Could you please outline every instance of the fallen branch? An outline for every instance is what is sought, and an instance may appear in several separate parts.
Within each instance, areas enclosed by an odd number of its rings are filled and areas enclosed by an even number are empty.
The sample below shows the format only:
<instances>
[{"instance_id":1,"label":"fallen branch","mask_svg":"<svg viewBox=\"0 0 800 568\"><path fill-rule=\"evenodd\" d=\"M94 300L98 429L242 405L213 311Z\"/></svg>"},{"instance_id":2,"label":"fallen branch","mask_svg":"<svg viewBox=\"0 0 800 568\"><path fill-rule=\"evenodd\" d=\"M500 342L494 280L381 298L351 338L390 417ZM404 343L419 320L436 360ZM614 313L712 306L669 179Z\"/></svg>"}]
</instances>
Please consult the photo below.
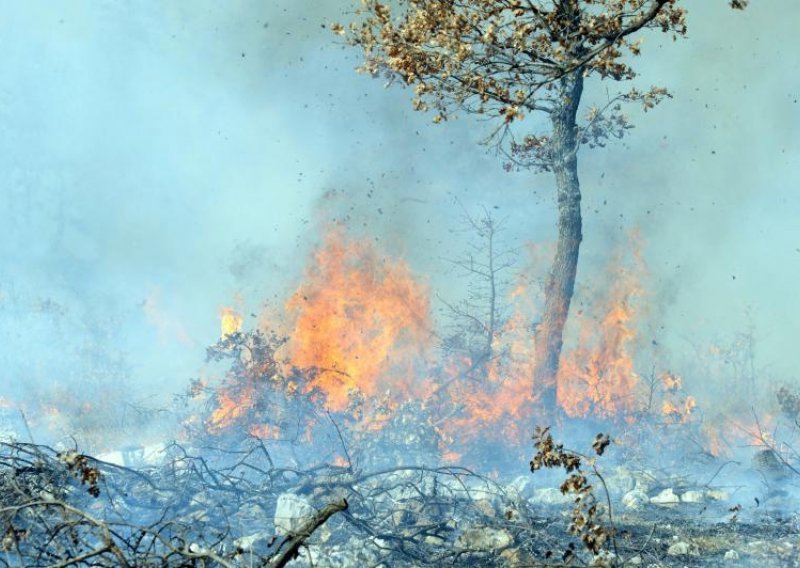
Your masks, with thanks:
<instances>
[{"instance_id":1,"label":"fallen branch","mask_svg":"<svg viewBox=\"0 0 800 568\"><path fill-rule=\"evenodd\" d=\"M346 510L349 506L345 498L341 500L327 505L310 518L300 527L294 532L289 534L286 538L279 546L278 552L270 558L264 566L271 568L283 568L291 560L297 557L300 548L311 535L333 515L338 512ZM280 550L284 545L286 545L286 549Z\"/></svg>"}]
</instances>

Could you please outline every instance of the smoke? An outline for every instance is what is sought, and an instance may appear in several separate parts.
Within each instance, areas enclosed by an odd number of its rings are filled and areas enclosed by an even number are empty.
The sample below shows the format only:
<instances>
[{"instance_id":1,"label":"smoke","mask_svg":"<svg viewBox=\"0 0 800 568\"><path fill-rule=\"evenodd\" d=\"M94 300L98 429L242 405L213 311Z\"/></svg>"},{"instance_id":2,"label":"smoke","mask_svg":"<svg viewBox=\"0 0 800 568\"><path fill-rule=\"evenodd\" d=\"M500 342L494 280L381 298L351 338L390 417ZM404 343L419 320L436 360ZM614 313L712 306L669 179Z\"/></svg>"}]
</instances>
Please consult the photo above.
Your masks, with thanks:
<instances>
[{"instance_id":1,"label":"smoke","mask_svg":"<svg viewBox=\"0 0 800 568\"><path fill-rule=\"evenodd\" d=\"M592 241L592 232L619 231L630 223L640 226L646 243L646 254L653 281L649 289L660 308L659 323L677 353L690 352L693 344L724 338L753 324L756 329L758 358L775 376L796 377L798 367L792 352L791 330L800 318L800 306L790 300L792 283L800 274L799 234L792 220L800 204L796 193L798 140L790 134L800 121L797 50L784 41L792 32L786 17L798 9L788 2L756 6L744 13L730 11L712 2L689 2L689 40L673 43L668 38L648 37L641 61L639 83L666 85L675 97L653 111L636 117L636 129L623 148L611 148L606 152L584 153L587 206L587 251L602 245L602 239Z\"/></svg>"},{"instance_id":2,"label":"smoke","mask_svg":"<svg viewBox=\"0 0 800 568\"><path fill-rule=\"evenodd\" d=\"M462 206L470 211L483 204L508 222L508 242L547 241L554 237L552 182L547 176L502 172L501 161L476 143L485 133L470 116L434 128L429 117L412 112L405 91L353 73L359 55L340 45L322 24L347 19L348 3L238 0L224 3L93 2L73 0L54 4L36 0L8 6L0 30L0 185L0 220L6 232L0 243L0 362L5 374L0 397L45 396L56 382L67 392L80 390L91 375L126 386L142 396L180 389L200 365L204 346L217 339L219 306L239 301L248 313L264 300L279 303L302 276L304 260L327 223L339 223L404 255L435 291L452 289L454 277L441 259L459 256L466 240L456 229ZM798 169L798 54L792 26L793 0L778 0L734 14L720 2L689 1L691 37L683 42L650 35L639 65L641 85L666 85L676 97L636 120L637 128L624 144L580 154L586 213L585 246L578 279L587 283L600 276L610 246L639 225L652 281L647 285L660 338L677 349L744 326L747 305L760 335L759 353L781 376L797 373L792 332L800 316L792 291L800 273L800 239L796 227Z\"/></svg>"}]
</instances>

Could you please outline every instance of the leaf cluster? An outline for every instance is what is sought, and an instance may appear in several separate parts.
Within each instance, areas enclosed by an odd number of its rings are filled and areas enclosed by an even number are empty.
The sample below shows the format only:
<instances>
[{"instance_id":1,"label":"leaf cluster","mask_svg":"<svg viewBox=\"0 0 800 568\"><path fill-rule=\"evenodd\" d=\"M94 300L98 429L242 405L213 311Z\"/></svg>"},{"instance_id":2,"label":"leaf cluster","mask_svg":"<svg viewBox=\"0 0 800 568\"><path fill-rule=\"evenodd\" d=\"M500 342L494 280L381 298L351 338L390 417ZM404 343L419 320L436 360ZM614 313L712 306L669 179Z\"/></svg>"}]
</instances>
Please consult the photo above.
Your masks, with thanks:
<instances>
[{"instance_id":1,"label":"leaf cluster","mask_svg":"<svg viewBox=\"0 0 800 568\"><path fill-rule=\"evenodd\" d=\"M561 494L575 494L575 505L572 511L568 531L579 538L585 549L595 556L599 554L615 533L613 527L605 525L601 518L608 512L610 521L610 509L606 512L600 505L594 493L594 489L582 467L583 457L575 452L565 449L563 445L554 442L549 428L536 427L534 434L534 446L537 451L530 463L531 471L535 472L544 468L562 468L569 474L560 487ZM607 434L599 433L591 444L594 451L600 457L612 441ZM575 553L573 548L567 548L563 558L565 562L572 559ZM592 465L594 475L603 480Z\"/></svg>"},{"instance_id":2,"label":"leaf cluster","mask_svg":"<svg viewBox=\"0 0 800 568\"><path fill-rule=\"evenodd\" d=\"M636 77L633 61L642 53L643 31L649 29L672 35L673 39L687 35L686 12L678 0L399 0L395 2L363 0L355 18L349 25L333 24L331 29L362 50L365 59L359 71L413 88L412 107L418 111L432 111L435 124L448 119L461 111L485 116L497 125L486 141L495 143L501 150L510 137L509 126L534 113L557 114L565 104L571 104L560 85L565 76L594 77L622 82ZM590 119L581 139L591 145L601 145L610 138L619 138L630 126L617 107L610 117L604 120ZM545 153L549 142L547 136L528 137L510 152L511 162L520 167L539 167L553 159ZM647 109L668 95L661 87L644 94L634 90L613 97L613 103L639 101ZM743 10L747 0L730 0L730 7ZM526 149L527 159L517 160Z\"/></svg>"},{"instance_id":3,"label":"leaf cluster","mask_svg":"<svg viewBox=\"0 0 800 568\"><path fill-rule=\"evenodd\" d=\"M90 464L90 459L89 457L74 450L69 450L56 454L57 459L64 463L71 475L80 481L82 485L87 486L87 492L93 497L97 498L100 494L100 489L98 485L101 478L101 473L98 468Z\"/></svg>"}]
</instances>

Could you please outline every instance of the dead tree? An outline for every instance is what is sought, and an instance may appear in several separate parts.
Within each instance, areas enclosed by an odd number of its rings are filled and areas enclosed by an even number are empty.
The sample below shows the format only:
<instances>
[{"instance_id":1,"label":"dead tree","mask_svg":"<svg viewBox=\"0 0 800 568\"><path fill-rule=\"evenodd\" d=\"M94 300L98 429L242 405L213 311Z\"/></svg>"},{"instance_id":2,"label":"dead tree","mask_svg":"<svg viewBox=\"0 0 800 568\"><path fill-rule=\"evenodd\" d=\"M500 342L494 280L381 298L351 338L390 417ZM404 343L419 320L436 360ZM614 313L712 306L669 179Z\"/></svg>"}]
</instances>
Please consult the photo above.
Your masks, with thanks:
<instances>
[{"instance_id":1,"label":"dead tree","mask_svg":"<svg viewBox=\"0 0 800 568\"><path fill-rule=\"evenodd\" d=\"M542 318L534 332L536 341L533 386L546 411L556 408L557 376L564 329L574 289L582 233L581 192L578 174L578 152L581 145L604 145L609 139L622 137L630 126L621 111L621 103L636 102L647 110L669 95L664 88L621 91L600 108L589 108L584 121L578 119L585 82L590 79L626 81L636 77L628 54L640 55L642 34L650 28L681 37L686 33L685 11L678 0L497 0L474 2L455 0L399 0L390 4L376 0L364 0L358 19L347 27L335 24L332 31L345 35L349 43L359 47L366 57L361 71L395 80L414 89L413 109L434 112L433 122L440 123L460 111L494 121L495 127L486 140L508 159L509 166L553 174L558 211L558 240L554 259L545 287L545 304ZM746 0L731 0L730 7L743 9ZM545 119L525 122L526 115ZM392 14L392 6L400 7L397 15Z\"/></svg>"},{"instance_id":2,"label":"dead tree","mask_svg":"<svg viewBox=\"0 0 800 568\"><path fill-rule=\"evenodd\" d=\"M505 323L506 313L504 298L507 285L502 276L514 263L516 252L505 247L499 238L504 228L504 223L495 219L485 207L479 217L470 216L465 210L463 218L464 228L476 237L469 245L469 250L464 256L450 261L468 281L467 298L457 304L441 299L447 310L447 315L452 323L453 333L444 341L445 350L466 355L469 361L469 368L464 374L468 376L474 375L479 378L486 378L490 363L497 355L495 345Z\"/></svg>"}]
</instances>

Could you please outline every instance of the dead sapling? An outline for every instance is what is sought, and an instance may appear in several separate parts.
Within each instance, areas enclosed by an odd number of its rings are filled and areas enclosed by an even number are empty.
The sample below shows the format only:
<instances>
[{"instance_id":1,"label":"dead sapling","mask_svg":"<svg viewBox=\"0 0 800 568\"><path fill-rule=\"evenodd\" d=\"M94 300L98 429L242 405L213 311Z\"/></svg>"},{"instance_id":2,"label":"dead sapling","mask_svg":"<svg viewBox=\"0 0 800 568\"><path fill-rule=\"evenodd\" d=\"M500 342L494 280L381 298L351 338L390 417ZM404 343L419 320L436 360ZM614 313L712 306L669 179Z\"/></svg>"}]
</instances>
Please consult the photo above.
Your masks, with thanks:
<instances>
[{"instance_id":1,"label":"dead sapling","mask_svg":"<svg viewBox=\"0 0 800 568\"><path fill-rule=\"evenodd\" d=\"M497 342L507 321L508 307L503 299L507 296L509 285L505 275L515 264L517 251L506 247L502 238L505 221L496 219L485 206L479 216L472 216L461 205L463 212L463 231L470 234L472 238L467 251L461 257L447 260L467 282L467 297L455 303L439 298L446 309L445 314L450 321L450 331L443 341L442 348L446 354L465 357L468 362L467 368L458 375L462 378L485 380L495 359L501 356L497 347Z\"/></svg>"},{"instance_id":2,"label":"dead sapling","mask_svg":"<svg viewBox=\"0 0 800 568\"><path fill-rule=\"evenodd\" d=\"M573 494L575 498L568 529L569 533L579 538L584 548L597 560L604 557L610 567L620 565L615 535L617 531L614 525L609 490L595 463L594 459L565 448L562 444L554 443L549 427L537 427L533 436L536 453L530 463L531 472L535 472L542 469L556 469L563 468L568 475L560 487L561 494ZM597 434L592 444L592 449L598 456L602 456L611 441L607 434ZM595 488L589 481L589 476L594 476L601 482L605 496L605 505L601 504L595 494ZM562 555L562 559L565 564L578 561L575 546L571 544ZM548 559L553 555L551 550L546 555Z\"/></svg>"}]
</instances>

